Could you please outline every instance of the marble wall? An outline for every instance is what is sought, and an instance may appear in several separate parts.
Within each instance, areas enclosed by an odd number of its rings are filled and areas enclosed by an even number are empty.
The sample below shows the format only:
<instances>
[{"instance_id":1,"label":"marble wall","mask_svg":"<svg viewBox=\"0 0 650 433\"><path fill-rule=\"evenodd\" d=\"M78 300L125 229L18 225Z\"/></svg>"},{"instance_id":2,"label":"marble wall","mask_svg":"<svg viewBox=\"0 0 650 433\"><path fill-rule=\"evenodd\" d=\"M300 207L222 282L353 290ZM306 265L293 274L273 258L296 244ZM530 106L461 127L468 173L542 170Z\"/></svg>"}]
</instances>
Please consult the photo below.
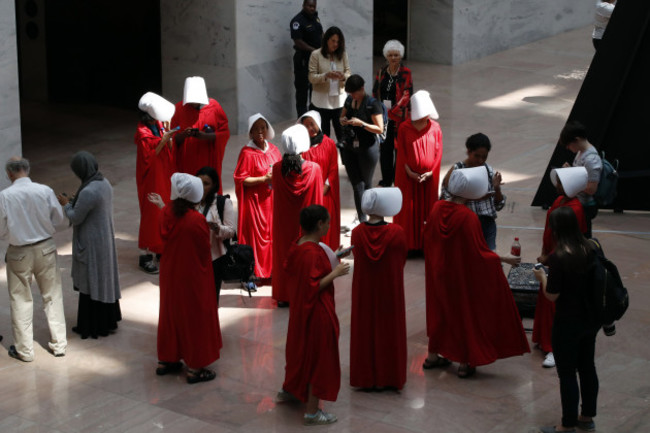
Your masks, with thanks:
<instances>
[{"instance_id":1,"label":"marble wall","mask_svg":"<svg viewBox=\"0 0 650 433\"><path fill-rule=\"evenodd\" d=\"M3 167L6 160L12 156L21 154L22 149L21 142L20 111L19 85L18 80L15 8L13 1L1 1L0 6L0 162ZM0 190L6 187L10 184L4 173L0 178Z\"/></svg>"},{"instance_id":2,"label":"marble wall","mask_svg":"<svg viewBox=\"0 0 650 433\"><path fill-rule=\"evenodd\" d=\"M592 22L595 0L410 0L410 35L411 39L410 54L412 59L447 64L457 64L583 26Z\"/></svg>"},{"instance_id":3,"label":"marble wall","mask_svg":"<svg viewBox=\"0 0 650 433\"><path fill-rule=\"evenodd\" d=\"M202 76L205 80L209 96L219 101L228 115L232 132L236 131L237 95L237 83L236 76L237 64L236 47L235 0L161 0L161 36L163 96L173 102L182 101L185 78L189 76Z\"/></svg>"},{"instance_id":4,"label":"marble wall","mask_svg":"<svg viewBox=\"0 0 650 433\"><path fill-rule=\"evenodd\" d=\"M202 75L206 80L209 94L222 104L228 115L232 133L246 131L248 116L260 111L273 123L295 118L295 108L292 61L293 51L288 22L301 10L301 2L293 0L218 0L185 0L179 1L161 0L162 24L163 96L175 101L181 97L184 77L190 75ZM344 32L352 70L368 80L372 79L372 3L366 0L334 0L317 4L324 28L337 24Z\"/></svg>"}]
</instances>

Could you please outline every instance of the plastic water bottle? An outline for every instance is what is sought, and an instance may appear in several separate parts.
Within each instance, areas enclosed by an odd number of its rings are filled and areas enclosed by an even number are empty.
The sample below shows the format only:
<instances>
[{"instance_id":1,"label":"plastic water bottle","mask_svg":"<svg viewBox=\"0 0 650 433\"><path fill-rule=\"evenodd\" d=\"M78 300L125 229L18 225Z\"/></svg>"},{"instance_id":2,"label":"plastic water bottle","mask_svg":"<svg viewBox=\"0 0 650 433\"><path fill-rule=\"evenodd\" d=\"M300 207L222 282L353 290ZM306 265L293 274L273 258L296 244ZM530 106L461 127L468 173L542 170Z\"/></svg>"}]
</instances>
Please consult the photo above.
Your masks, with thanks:
<instances>
[{"instance_id":1,"label":"plastic water bottle","mask_svg":"<svg viewBox=\"0 0 650 433\"><path fill-rule=\"evenodd\" d=\"M521 246L518 237L515 237L511 247L511 252L510 252L512 256L519 257L521 256Z\"/></svg>"}]
</instances>

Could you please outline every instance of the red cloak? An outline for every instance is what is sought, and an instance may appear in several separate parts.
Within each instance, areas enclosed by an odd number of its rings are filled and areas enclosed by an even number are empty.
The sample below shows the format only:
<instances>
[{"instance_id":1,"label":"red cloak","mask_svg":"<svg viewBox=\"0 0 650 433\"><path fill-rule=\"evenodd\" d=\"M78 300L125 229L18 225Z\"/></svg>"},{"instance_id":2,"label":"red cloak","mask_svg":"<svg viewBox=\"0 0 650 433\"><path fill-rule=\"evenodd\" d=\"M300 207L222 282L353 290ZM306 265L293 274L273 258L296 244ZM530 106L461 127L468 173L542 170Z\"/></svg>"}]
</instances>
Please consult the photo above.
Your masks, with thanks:
<instances>
[{"instance_id":1,"label":"red cloak","mask_svg":"<svg viewBox=\"0 0 650 433\"><path fill-rule=\"evenodd\" d=\"M198 369L206 366L218 359L222 344L212 266L208 224L203 216L195 210L189 210L180 219L175 215L171 203L163 209L160 228L162 238L165 242L160 264L160 306L157 342L158 360L168 362L176 362L183 359L189 368Z\"/></svg>"},{"instance_id":2,"label":"red cloak","mask_svg":"<svg viewBox=\"0 0 650 433\"><path fill-rule=\"evenodd\" d=\"M533 330L532 337L532 341L538 344L542 351L547 352L552 352L551 336L555 310L555 303L550 301L544 295L540 285L536 304ZM553 251L555 247L555 242L549 224L549 219L551 212L560 207L567 206L572 208L577 218L580 230L583 234L587 232L587 226L583 208L581 202L576 198L569 198L562 195L557 198L548 210L546 220L543 236L542 254L546 256L550 255Z\"/></svg>"},{"instance_id":3,"label":"red cloak","mask_svg":"<svg viewBox=\"0 0 650 433\"><path fill-rule=\"evenodd\" d=\"M166 144L156 156L155 150L161 140L162 136L156 136L147 125L139 122L134 139L137 148L136 171L136 182L140 212L140 222L138 244L139 248L146 249L160 255L163 249L163 242L160 236L160 209L146 198L149 193L158 193L165 203L169 203L171 186L170 176L176 171L173 151ZM162 122L157 122L158 131L164 132Z\"/></svg>"},{"instance_id":4,"label":"red cloak","mask_svg":"<svg viewBox=\"0 0 650 433\"><path fill-rule=\"evenodd\" d=\"M281 155L277 147L267 141L268 148L266 152L247 145L241 149L234 173L234 179L238 204L238 241L243 244L249 245L253 248L255 260L255 275L261 278L270 278L272 269L272 240L273 202L273 191L269 184L263 183L248 187L243 184L244 180L249 177L260 177L266 175L274 163L281 160Z\"/></svg>"},{"instance_id":5,"label":"red cloak","mask_svg":"<svg viewBox=\"0 0 650 433\"><path fill-rule=\"evenodd\" d=\"M180 126L181 131L187 128L197 128L203 132L208 125L216 134L216 141L204 140L194 137L188 137L176 149L177 166L178 171L194 175L201 168L205 166L213 167L217 171L221 182L222 165L226 146L230 135L227 116L219 103L213 99L209 99L209 104L198 110L189 104L183 105L182 101L176 104L176 110L171 122L171 129ZM219 194L223 192L220 183Z\"/></svg>"},{"instance_id":6,"label":"red cloak","mask_svg":"<svg viewBox=\"0 0 650 433\"><path fill-rule=\"evenodd\" d=\"M408 250L423 250L422 236L425 221L438 197L439 174L443 148L442 139L442 134L439 124L430 119L428 125L420 131L414 128L411 121L405 121L400 125L395 146L396 152L395 186L401 189L403 197L403 204L400 212L394 217L393 222L405 228ZM407 163L412 171L421 174L430 171L434 172L432 177L422 183L409 177L404 166Z\"/></svg>"},{"instance_id":7,"label":"red cloak","mask_svg":"<svg viewBox=\"0 0 650 433\"><path fill-rule=\"evenodd\" d=\"M323 197L323 206L327 209L330 216L330 228L327 235L321 240L333 250L336 251L340 245L340 191L339 178L338 151L334 141L325 134L321 143L317 146L311 147L309 151L303 153L302 155L305 160L312 161L318 164L321 168L323 185L327 181L329 185L329 191Z\"/></svg>"},{"instance_id":8,"label":"red cloak","mask_svg":"<svg viewBox=\"0 0 650 433\"><path fill-rule=\"evenodd\" d=\"M365 388L380 387L393 387L401 390L406 381L407 363L407 343L404 290L404 269L407 251L406 240L403 229L396 224L374 225L363 223L352 230L351 243L354 247L354 269L352 285L351 332L350 351L350 386Z\"/></svg>"},{"instance_id":9,"label":"red cloak","mask_svg":"<svg viewBox=\"0 0 650 433\"><path fill-rule=\"evenodd\" d=\"M429 339L429 353L438 353L453 361L478 366L491 363L498 359L519 355L530 351L518 311L498 256L487 247L478 217L466 206L446 201L437 201L427 221L425 232L425 263L427 332Z\"/></svg>"},{"instance_id":10,"label":"red cloak","mask_svg":"<svg viewBox=\"0 0 650 433\"><path fill-rule=\"evenodd\" d=\"M333 283L319 291L320 280L332 271L330 262L324 250L315 242L305 242L301 245L293 244L289 251L286 266L291 273L292 278L286 281L288 291L291 295L289 320L285 353L286 359L284 389L305 403L308 398L308 388L311 384L313 395L322 400L335 401L339 391L341 374L338 344L339 332L339 323L336 315Z\"/></svg>"},{"instance_id":11,"label":"red cloak","mask_svg":"<svg viewBox=\"0 0 650 433\"><path fill-rule=\"evenodd\" d=\"M292 273L286 273L283 266L291 246L300 235L300 222L299 217L301 209L314 204L323 205L323 195L322 190L323 186L321 170L317 163L309 161L302 161L302 174L290 173L287 177L283 176L281 171L282 161L273 165L272 181L274 194L273 199L273 218L272 241L273 255L272 288L272 298L279 302L288 302L291 295L287 281L294 278Z\"/></svg>"}]
</instances>

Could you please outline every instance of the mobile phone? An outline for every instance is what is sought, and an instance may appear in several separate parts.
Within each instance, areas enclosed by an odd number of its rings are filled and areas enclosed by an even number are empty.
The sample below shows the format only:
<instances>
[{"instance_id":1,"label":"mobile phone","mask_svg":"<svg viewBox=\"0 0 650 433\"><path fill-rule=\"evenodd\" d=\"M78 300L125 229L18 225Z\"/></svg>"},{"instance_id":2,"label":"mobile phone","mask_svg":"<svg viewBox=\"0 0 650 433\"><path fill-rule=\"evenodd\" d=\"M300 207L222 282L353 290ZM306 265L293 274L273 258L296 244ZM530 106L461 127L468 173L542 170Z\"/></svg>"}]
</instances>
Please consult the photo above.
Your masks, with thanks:
<instances>
[{"instance_id":1,"label":"mobile phone","mask_svg":"<svg viewBox=\"0 0 650 433\"><path fill-rule=\"evenodd\" d=\"M354 248L354 245L351 245L350 247L342 249L342 250L336 252L336 256L338 257L342 257L343 256L349 252Z\"/></svg>"},{"instance_id":2,"label":"mobile phone","mask_svg":"<svg viewBox=\"0 0 650 433\"><path fill-rule=\"evenodd\" d=\"M548 275L548 271L546 267L541 263L537 263L534 265L534 269L536 270L543 269Z\"/></svg>"}]
</instances>

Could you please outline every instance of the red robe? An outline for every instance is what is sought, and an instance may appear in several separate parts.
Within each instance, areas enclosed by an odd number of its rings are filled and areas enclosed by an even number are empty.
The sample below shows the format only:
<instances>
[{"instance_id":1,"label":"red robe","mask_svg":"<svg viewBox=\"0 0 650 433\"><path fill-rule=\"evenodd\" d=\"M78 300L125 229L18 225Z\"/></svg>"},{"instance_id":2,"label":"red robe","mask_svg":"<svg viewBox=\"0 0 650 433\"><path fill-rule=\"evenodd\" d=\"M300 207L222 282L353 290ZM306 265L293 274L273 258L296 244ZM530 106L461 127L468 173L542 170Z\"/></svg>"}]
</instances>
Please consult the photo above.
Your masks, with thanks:
<instances>
[{"instance_id":1,"label":"red robe","mask_svg":"<svg viewBox=\"0 0 650 433\"><path fill-rule=\"evenodd\" d=\"M329 184L329 190L323 197L323 205L328 211L330 215L330 228L327 235L321 240L333 250L336 251L340 245L340 196L338 156L338 151L334 141L325 134L322 143L317 146L311 147L309 151L303 153L302 155L305 160L316 162L321 167L323 185L327 180Z\"/></svg>"},{"instance_id":2,"label":"red robe","mask_svg":"<svg viewBox=\"0 0 650 433\"><path fill-rule=\"evenodd\" d=\"M491 363L498 359L519 355L530 351L528 343L517 308L498 256L487 247L477 215L466 206L446 201L437 201L427 221L425 233L425 265L427 332L429 339L429 353L438 353L453 361L478 366Z\"/></svg>"},{"instance_id":3,"label":"red robe","mask_svg":"<svg viewBox=\"0 0 650 433\"><path fill-rule=\"evenodd\" d=\"M319 281L332 271L330 262L324 250L315 242L305 242L301 245L292 244L285 266L291 271L292 278L285 282L291 295L290 302L290 311L285 353L286 357L285 378L282 388L304 402L308 400L308 386L312 385L312 394L322 400L335 401L339 391L341 374L338 345L339 331L339 323L336 315L333 283L319 291Z\"/></svg>"},{"instance_id":4,"label":"red robe","mask_svg":"<svg viewBox=\"0 0 650 433\"><path fill-rule=\"evenodd\" d=\"M350 386L363 388L384 387L394 387L401 390L406 381L407 363L407 343L404 290L404 269L407 252L406 239L403 229L396 224L374 225L362 223L352 231L351 242L354 247L354 269L352 285L351 332L350 351Z\"/></svg>"},{"instance_id":5,"label":"red robe","mask_svg":"<svg viewBox=\"0 0 650 433\"><path fill-rule=\"evenodd\" d=\"M300 224L299 217L301 209L313 204L323 205L323 187L321 170L318 164L305 160L302 165L302 175L291 173L285 178L282 174L281 167L282 161L274 163L272 178L274 195L273 200L273 227L272 232L273 244L272 298L279 302L281 301L288 302L291 295L287 281L294 278L293 273L285 271L283 266L291 246L300 236Z\"/></svg>"},{"instance_id":6,"label":"red robe","mask_svg":"<svg viewBox=\"0 0 650 433\"><path fill-rule=\"evenodd\" d=\"M177 362L183 359L189 368L198 369L206 366L218 359L222 344L212 266L208 224L203 216L195 210L189 210L186 214L179 218L174 214L171 203L163 209L161 225L161 235L165 243L160 265L160 305L157 342L158 360L166 362Z\"/></svg>"},{"instance_id":7,"label":"red robe","mask_svg":"<svg viewBox=\"0 0 650 433\"><path fill-rule=\"evenodd\" d=\"M266 152L247 145L241 149L234 173L234 179L238 204L238 243L249 245L253 248L255 260L255 276L262 278L270 278L272 269L272 240L273 202L273 189L266 183L259 184L252 186L244 186L243 181L249 177L260 177L266 175L274 163L281 160L281 155L277 147L267 141L268 148Z\"/></svg>"},{"instance_id":8,"label":"red robe","mask_svg":"<svg viewBox=\"0 0 650 433\"><path fill-rule=\"evenodd\" d=\"M222 165L226 146L230 135L227 116L219 103L213 99L209 99L209 104L197 110L191 105L183 105L182 101L176 104L176 110L171 122L171 129L180 126L181 131L187 128L198 128L203 132L207 124L216 134L216 141L203 140L193 137L186 138L183 143L178 146L176 155L178 171L194 175L201 168L205 166L213 167L217 172L221 181ZM221 182L220 183L219 194L222 194Z\"/></svg>"},{"instance_id":9,"label":"red robe","mask_svg":"<svg viewBox=\"0 0 650 433\"><path fill-rule=\"evenodd\" d=\"M139 123L134 139L137 149L136 172L136 182L140 212L140 222L138 244L139 248L146 249L160 255L163 249L163 242L160 236L160 218L161 210L146 198L149 193L158 193L166 204L170 201L171 175L176 171L173 151L166 144L161 150L157 156L155 150L163 137L157 136L144 123ZM162 133L163 127L161 122L157 122L158 129Z\"/></svg>"},{"instance_id":10,"label":"red robe","mask_svg":"<svg viewBox=\"0 0 650 433\"><path fill-rule=\"evenodd\" d=\"M400 212L395 216L393 222L405 228L408 250L423 250L422 236L425 221L438 197L439 174L442 155L442 134L439 124L430 119L428 126L419 131L414 128L411 121L405 121L400 125L395 146L396 152L395 186L399 188L403 195L403 204ZM433 176L422 184L409 177L404 166L406 163L412 171L421 174L433 170Z\"/></svg>"},{"instance_id":11,"label":"red robe","mask_svg":"<svg viewBox=\"0 0 650 433\"><path fill-rule=\"evenodd\" d=\"M540 285L535 311L534 323L532 337L532 341L538 344L542 351L547 352L552 352L551 335L555 311L555 303L550 301L544 296L543 291ZM551 254L555 247L555 242L549 224L549 219L551 212L560 207L567 206L572 208L577 217L580 230L583 234L587 232L587 226L583 208L581 202L576 198L569 199L562 195L557 198L547 212L546 221L543 236L542 254L547 256Z\"/></svg>"}]
</instances>

